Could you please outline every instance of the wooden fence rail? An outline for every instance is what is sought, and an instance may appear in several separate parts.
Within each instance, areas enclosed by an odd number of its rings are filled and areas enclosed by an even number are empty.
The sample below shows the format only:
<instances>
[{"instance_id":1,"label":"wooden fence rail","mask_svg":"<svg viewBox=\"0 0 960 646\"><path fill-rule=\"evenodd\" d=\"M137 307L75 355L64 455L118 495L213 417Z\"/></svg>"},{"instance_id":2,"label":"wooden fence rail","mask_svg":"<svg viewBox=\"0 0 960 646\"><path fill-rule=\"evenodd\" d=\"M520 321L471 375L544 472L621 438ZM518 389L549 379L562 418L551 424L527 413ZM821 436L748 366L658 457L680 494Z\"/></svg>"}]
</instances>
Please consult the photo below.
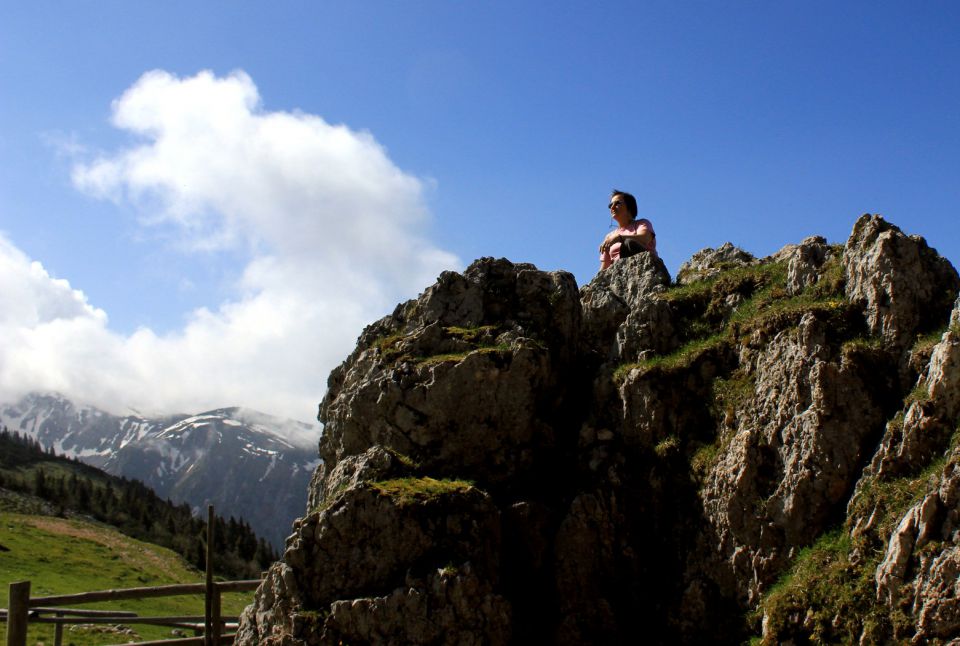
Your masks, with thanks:
<instances>
[{"instance_id":1,"label":"wooden fence rail","mask_svg":"<svg viewBox=\"0 0 960 646\"><path fill-rule=\"evenodd\" d=\"M202 637L144 642L139 642L137 646L174 645L219 646L232 643L234 635L221 635L223 628L238 621L237 617L221 617L221 593L255 590L261 584L261 579L220 582L214 582L212 569L213 555L213 506L208 506L207 557L205 583L183 584L106 590L30 598L30 581L10 582L8 609L0 609L0 619L6 620L7 626L6 646L26 646L27 628L30 621L56 624L55 646L62 646L62 629L65 624L138 623L182 627L204 632ZM75 604L196 594L204 594L204 615L141 617L131 611L95 610L79 610L61 606L65 604Z\"/></svg>"},{"instance_id":2,"label":"wooden fence rail","mask_svg":"<svg viewBox=\"0 0 960 646\"><path fill-rule=\"evenodd\" d=\"M235 626L239 618L220 616L220 595L225 592L248 591L255 590L262 581L256 579L214 583L209 606L211 614L182 616L142 617L133 612L116 610L82 610L57 606L57 604L76 604L155 597L199 594L207 591L206 584L186 584L98 591L74 594L30 598L30 581L10 583L10 607L8 611L0 610L0 618L7 619L7 646L25 646L28 622L56 624L55 646L62 645L62 626L69 624L109 624L113 623L162 625L203 631L204 637L161 641L162 644L194 644L215 645L233 641L220 633L224 627Z\"/></svg>"}]
</instances>

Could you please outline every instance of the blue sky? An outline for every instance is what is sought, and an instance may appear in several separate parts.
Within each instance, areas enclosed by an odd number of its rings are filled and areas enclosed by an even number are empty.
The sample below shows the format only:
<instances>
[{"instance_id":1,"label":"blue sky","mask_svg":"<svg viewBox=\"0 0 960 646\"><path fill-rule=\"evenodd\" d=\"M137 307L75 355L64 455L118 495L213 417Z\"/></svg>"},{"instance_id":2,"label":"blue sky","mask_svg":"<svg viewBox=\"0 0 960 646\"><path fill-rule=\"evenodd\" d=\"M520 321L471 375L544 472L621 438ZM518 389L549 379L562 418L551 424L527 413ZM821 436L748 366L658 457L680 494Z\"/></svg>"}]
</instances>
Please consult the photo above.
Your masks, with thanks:
<instances>
[{"instance_id":1,"label":"blue sky","mask_svg":"<svg viewBox=\"0 0 960 646\"><path fill-rule=\"evenodd\" d=\"M657 230L659 250L672 274L696 250L729 241L761 257L813 233L841 243L863 212L880 213L909 233L921 234L956 265L960 259L956 223L960 199L960 4L948 2L633 2L629 3L437 2L98 2L0 3L0 298L0 401L33 389L52 389L115 410L189 411L235 403L298 419L313 419L329 370L350 351L362 327L425 288L442 269L460 269L479 256L495 256L573 272L582 285L597 269L596 247L610 225L605 205L612 186L631 191Z\"/></svg>"}]
</instances>

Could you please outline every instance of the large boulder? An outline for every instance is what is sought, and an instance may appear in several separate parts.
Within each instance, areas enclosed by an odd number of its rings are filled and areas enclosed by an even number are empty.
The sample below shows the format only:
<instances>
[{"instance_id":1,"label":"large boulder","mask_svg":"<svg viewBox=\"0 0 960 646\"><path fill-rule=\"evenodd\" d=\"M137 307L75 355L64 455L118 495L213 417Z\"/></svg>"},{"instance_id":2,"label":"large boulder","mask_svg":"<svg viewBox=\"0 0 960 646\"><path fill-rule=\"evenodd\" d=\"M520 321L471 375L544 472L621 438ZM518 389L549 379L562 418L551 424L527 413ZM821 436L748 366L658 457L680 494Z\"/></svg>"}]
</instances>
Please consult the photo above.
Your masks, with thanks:
<instances>
[{"instance_id":1,"label":"large boulder","mask_svg":"<svg viewBox=\"0 0 960 646\"><path fill-rule=\"evenodd\" d=\"M653 296L662 293L670 284L670 276L661 259L651 254L643 253L614 263L608 268L599 272L591 281L580 290L580 300L583 313L583 344L587 352L596 353L601 359L618 361L633 360L645 352L666 352L675 345L676 334L669 305Z\"/></svg>"},{"instance_id":2,"label":"large boulder","mask_svg":"<svg viewBox=\"0 0 960 646\"><path fill-rule=\"evenodd\" d=\"M281 562L273 566L244 615L239 643L313 644L333 643L347 635L349 641L373 635L370 621L399 622L394 613L409 609L410 596L433 600L435 612L464 620L463 630L477 637L471 643L505 643L509 636L509 603L491 592L499 577L500 514L488 495L466 484L411 478L371 485L364 483L337 494L326 508L315 511L297 521ZM418 623L407 617L406 631L395 634L396 643L434 643L431 632L422 632ZM466 613L462 599L462 588L484 590L489 604ZM342 608L343 600L349 600L353 610Z\"/></svg>"},{"instance_id":3,"label":"large boulder","mask_svg":"<svg viewBox=\"0 0 960 646\"><path fill-rule=\"evenodd\" d=\"M908 349L918 334L936 329L947 321L951 305L960 290L960 279L955 269L919 236L908 236L878 215L865 214L858 219L846 244L843 256L846 296L852 302L862 304L870 332L881 336L888 345L899 351Z\"/></svg>"},{"instance_id":4,"label":"large boulder","mask_svg":"<svg viewBox=\"0 0 960 646\"><path fill-rule=\"evenodd\" d=\"M540 272L530 265L515 265L504 260L483 259L472 264L463 275L447 272L418 298L398 307L395 313L363 331L357 350L330 377L328 391L321 405L320 419L326 426L319 446L325 474L331 474L339 462L377 445L395 453L429 473L469 478L482 482L502 482L531 469L539 456L548 454L555 441L554 422L564 414L564 402L572 399L565 373L572 368L579 339L580 313L576 285L571 274Z\"/></svg>"},{"instance_id":5,"label":"large boulder","mask_svg":"<svg viewBox=\"0 0 960 646\"><path fill-rule=\"evenodd\" d=\"M758 261L752 254L735 246L729 241L716 248L706 248L697 252L687 261L682 264L677 274L677 283L683 285L712 278L731 268L755 265Z\"/></svg>"},{"instance_id":6,"label":"large boulder","mask_svg":"<svg viewBox=\"0 0 960 646\"><path fill-rule=\"evenodd\" d=\"M819 281L821 269L833 253L825 238L818 236L810 236L797 245L788 245L779 251L771 259L775 261L786 261L787 267L786 292L790 295L797 295L805 289Z\"/></svg>"}]
</instances>

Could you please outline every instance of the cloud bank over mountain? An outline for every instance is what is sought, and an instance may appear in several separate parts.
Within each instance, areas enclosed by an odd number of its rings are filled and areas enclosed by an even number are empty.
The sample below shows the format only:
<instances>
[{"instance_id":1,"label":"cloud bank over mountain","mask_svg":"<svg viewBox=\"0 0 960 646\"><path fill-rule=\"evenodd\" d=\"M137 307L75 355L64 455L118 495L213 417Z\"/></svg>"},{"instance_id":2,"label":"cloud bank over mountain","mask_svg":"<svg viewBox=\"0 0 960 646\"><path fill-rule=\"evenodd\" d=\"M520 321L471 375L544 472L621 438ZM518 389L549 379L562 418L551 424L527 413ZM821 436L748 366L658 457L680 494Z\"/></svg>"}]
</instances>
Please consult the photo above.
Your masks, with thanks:
<instances>
[{"instance_id":1,"label":"cloud bank over mountain","mask_svg":"<svg viewBox=\"0 0 960 646\"><path fill-rule=\"evenodd\" d=\"M113 411L132 407L151 412L193 411L216 406L241 405L299 419L311 419L325 387L326 373L348 353L363 326L432 282L440 271L459 267L461 261L429 240L424 181L398 168L373 136L300 112L264 111L255 83L242 71L220 78L207 71L182 79L161 70L144 74L112 104L112 125L132 135L132 145L75 162L71 179L78 190L136 213L143 231L173 243L180 253L240 255L244 261L228 300L189 312L182 329L159 333L145 327L126 335L110 330L108 315L62 278L55 278L8 240L0 237L0 285L11 297L0 315L0 396L12 398L31 390L53 389Z\"/></svg>"}]
</instances>

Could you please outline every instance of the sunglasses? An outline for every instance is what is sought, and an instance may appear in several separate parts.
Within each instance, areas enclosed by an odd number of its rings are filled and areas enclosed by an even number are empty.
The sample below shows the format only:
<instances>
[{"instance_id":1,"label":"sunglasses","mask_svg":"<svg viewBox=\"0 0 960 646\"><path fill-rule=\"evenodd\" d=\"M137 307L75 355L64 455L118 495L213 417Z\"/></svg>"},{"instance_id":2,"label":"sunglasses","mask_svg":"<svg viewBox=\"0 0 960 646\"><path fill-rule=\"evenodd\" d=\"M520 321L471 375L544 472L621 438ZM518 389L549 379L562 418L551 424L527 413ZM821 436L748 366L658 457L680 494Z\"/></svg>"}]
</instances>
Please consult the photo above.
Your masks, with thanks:
<instances>
[{"instance_id":1,"label":"sunglasses","mask_svg":"<svg viewBox=\"0 0 960 646\"><path fill-rule=\"evenodd\" d=\"M623 202L621 201L613 201L607 205L609 210L614 210L619 209L622 205L623 207Z\"/></svg>"}]
</instances>

